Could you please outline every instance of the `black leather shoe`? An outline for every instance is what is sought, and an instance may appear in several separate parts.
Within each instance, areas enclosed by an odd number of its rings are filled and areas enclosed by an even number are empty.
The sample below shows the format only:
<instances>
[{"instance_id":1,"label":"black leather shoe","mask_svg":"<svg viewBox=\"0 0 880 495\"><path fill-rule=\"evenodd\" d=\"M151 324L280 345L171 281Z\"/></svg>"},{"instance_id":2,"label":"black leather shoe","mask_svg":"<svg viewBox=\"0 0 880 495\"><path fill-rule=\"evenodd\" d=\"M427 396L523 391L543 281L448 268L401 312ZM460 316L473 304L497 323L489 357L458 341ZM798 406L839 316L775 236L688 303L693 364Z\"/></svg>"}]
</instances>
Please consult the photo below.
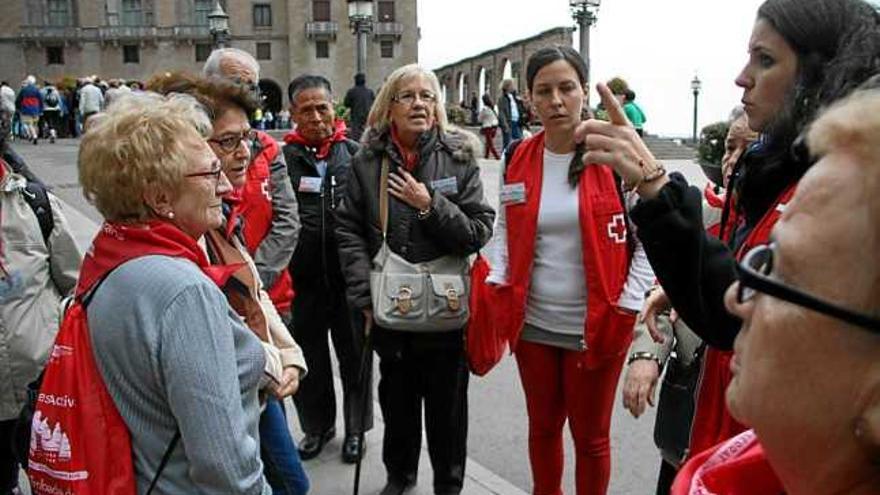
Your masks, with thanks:
<instances>
[{"instance_id":1,"label":"black leather shoe","mask_svg":"<svg viewBox=\"0 0 880 495\"><path fill-rule=\"evenodd\" d=\"M301 460L308 460L317 457L321 452L325 444L335 437L335 427L333 427L320 434L306 434L302 440L299 447L299 452Z\"/></svg>"},{"instance_id":2,"label":"black leather shoe","mask_svg":"<svg viewBox=\"0 0 880 495\"><path fill-rule=\"evenodd\" d=\"M361 445L360 436L357 434L351 434L345 436L342 448L342 458L343 462L350 464L356 463L361 455L365 453L367 449L366 443L363 444L362 450L359 451Z\"/></svg>"}]
</instances>

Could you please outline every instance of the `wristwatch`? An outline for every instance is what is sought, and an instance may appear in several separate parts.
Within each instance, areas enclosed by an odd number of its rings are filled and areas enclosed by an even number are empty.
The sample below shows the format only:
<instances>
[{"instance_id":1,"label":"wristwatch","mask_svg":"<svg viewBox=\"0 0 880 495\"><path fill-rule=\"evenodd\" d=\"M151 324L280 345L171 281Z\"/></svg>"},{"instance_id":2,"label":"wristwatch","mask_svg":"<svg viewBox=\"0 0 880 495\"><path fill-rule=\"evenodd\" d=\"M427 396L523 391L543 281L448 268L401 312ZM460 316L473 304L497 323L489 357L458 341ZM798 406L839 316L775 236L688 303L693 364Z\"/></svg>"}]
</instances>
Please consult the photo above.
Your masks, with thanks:
<instances>
[{"instance_id":1,"label":"wristwatch","mask_svg":"<svg viewBox=\"0 0 880 495\"><path fill-rule=\"evenodd\" d=\"M417 216L419 220L422 220L426 218L431 214L432 210L432 206L429 205L426 209L418 211Z\"/></svg>"},{"instance_id":2,"label":"wristwatch","mask_svg":"<svg viewBox=\"0 0 880 495\"><path fill-rule=\"evenodd\" d=\"M655 361L660 369L663 367L661 363L659 358L654 353L645 351L640 351L638 352L633 352L629 357L627 361L627 365L631 364L637 360L651 360Z\"/></svg>"}]
</instances>

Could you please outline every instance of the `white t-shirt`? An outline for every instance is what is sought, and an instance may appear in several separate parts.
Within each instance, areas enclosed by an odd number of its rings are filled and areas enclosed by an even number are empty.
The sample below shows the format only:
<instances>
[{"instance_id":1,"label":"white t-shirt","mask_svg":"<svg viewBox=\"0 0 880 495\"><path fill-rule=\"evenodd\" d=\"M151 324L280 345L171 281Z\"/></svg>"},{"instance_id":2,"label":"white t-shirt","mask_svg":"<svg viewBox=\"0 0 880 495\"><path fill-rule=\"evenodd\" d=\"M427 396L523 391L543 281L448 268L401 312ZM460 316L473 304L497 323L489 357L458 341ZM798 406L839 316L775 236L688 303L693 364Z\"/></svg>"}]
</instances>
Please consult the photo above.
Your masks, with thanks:
<instances>
[{"instance_id":1,"label":"white t-shirt","mask_svg":"<svg viewBox=\"0 0 880 495\"><path fill-rule=\"evenodd\" d=\"M530 289L526 303L525 322L543 329L555 332L579 335L583 333L587 295L584 272L582 242L580 233L578 189L570 186L567 181L568 169L574 154L557 154L545 149L542 186Z\"/></svg>"},{"instance_id":2,"label":"white t-shirt","mask_svg":"<svg viewBox=\"0 0 880 495\"><path fill-rule=\"evenodd\" d=\"M583 333L588 296L583 265L583 253L578 212L578 191L570 187L567 182L568 166L574 154L559 155L545 149L541 197L530 291L527 301L525 321L544 330L572 335ZM632 230L635 249L626 283L616 303L619 307L636 311L641 309L644 292L653 285L654 276L643 247L634 233L634 227L631 223L627 226ZM491 270L486 282L497 284L508 284L508 262L506 219L506 207L500 206L497 214L490 258ZM629 210L638 197L632 194L625 199Z\"/></svg>"}]
</instances>

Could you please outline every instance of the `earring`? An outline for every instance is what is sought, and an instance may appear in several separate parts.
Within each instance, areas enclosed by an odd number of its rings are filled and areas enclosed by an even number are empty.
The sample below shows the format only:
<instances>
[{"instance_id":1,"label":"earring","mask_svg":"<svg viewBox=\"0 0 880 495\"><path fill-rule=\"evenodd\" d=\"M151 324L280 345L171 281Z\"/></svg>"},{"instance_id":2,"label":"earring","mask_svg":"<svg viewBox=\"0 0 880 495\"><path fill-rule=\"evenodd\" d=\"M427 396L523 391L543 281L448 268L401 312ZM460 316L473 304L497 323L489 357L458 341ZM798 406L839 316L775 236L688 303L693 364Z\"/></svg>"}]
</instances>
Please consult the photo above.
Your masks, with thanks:
<instances>
[{"instance_id":1,"label":"earring","mask_svg":"<svg viewBox=\"0 0 880 495\"><path fill-rule=\"evenodd\" d=\"M174 217L175 216L173 211L169 211L167 215L167 216L169 219L173 219Z\"/></svg>"}]
</instances>

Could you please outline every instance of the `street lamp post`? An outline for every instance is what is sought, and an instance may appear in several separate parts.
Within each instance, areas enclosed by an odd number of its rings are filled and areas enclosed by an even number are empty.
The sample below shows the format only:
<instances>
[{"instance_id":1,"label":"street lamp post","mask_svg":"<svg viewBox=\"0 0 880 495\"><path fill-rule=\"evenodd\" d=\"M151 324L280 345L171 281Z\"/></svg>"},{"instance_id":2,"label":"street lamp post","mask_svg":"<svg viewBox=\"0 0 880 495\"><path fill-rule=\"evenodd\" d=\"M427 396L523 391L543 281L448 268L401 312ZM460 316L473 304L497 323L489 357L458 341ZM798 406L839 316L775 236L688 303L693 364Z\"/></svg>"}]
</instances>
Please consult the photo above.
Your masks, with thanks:
<instances>
[{"instance_id":1,"label":"street lamp post","mask_svg":"<svg viewBox=\"0 0 880 495\"><path fill-rule=\"evenodd\" d=\"M356 72L366 74L367 39L368 34L372 31L373 17L373 0L348 0L348 15L352 32L357 36L357 57Z\"/></svg>"},{"instance_id":2,"label":"street lamp post","mask_svg":"<svg viewBox=\"0 0 880 495\"><path fill-rule=\"evenodd\" d=\"M692 136L694 144L697 143L697 132L698 110L698 98L701 88L702 84L696 74L691 82L691 88L693 92L694 101L693 108L693 131Z\"/></svg>"},{"instance_id":3,"label":"street lamp post","mask_svg":"<svg viewBox=\"0 0 880 495\"><path fill-rule=\"evenodd\" d=\"M229 23L229 16L224 10L219 0L217 0L211 13L208 14L209 30L212 38L213 48L224 48L228 46L230 36Z\"/></svg>"},{"instance_id":4,"label":"street lamp post","mask_svg":"<svg viewBox=\"0 0 880 495\"><path fill-rule=\"evenodd\" d=\"M598 16L598 12L601 0L569 0L570 9L573 18L578 24L580 35L580 53L584 61L587 68L587 80L590 81L590 58L589 54L590 46L590 32L591 26L597 22Z\"/></svg>"}]
</instances>

